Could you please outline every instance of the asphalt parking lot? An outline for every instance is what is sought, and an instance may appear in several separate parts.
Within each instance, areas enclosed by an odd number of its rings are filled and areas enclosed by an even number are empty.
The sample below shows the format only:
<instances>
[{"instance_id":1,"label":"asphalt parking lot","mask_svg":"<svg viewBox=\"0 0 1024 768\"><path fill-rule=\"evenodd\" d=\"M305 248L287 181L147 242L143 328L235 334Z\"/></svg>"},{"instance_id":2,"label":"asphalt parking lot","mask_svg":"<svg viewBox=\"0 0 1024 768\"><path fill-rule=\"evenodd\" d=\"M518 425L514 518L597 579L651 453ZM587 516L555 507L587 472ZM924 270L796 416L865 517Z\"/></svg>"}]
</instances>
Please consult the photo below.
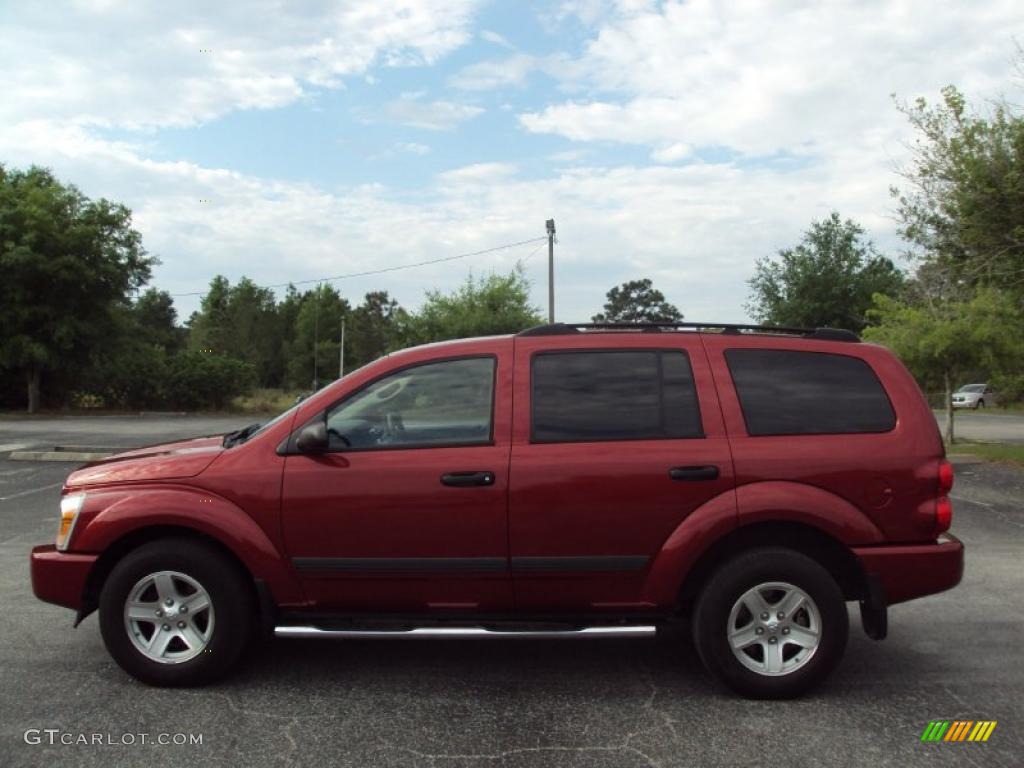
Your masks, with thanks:
<instances>
[{"instance_id":1,"label":"asphalt parking lot","mask_svg":"<svg viewBox=\"0 0 1024 768\"><path fill-rule=\"evenodd\" d=\"M866 638L855 620L845 660L827 684L812 696L795 702L747 702L715 687L703 673L684 635L676 633L650 640L348 641L278 640L263 649L241 674L218 687L198 690L152 690L127 677L105 654L94 615L72 631L72 612L34 600L27 575L30 546L53 540L60 483L73 465L6 461L8 445L60 441L124 447L236 427L246 419L117 418L25 429L22 422L0 421L0 640L0 765L156 765L493 766L821 766L1018 766L1024 753L1024 672L1020 661L1024 626L1024 472L1001 465L973 464L958 466L953 530L969 548L965 578L956 590L891 609L889 639L879 644ZM75 735L99 733L117 742L126 734L202 734L202 745L105 745L26 744L27 729L55 729ZM921 743L920 737L929 720L998 720L988 743Z\"/></svg>"}]
</instances>

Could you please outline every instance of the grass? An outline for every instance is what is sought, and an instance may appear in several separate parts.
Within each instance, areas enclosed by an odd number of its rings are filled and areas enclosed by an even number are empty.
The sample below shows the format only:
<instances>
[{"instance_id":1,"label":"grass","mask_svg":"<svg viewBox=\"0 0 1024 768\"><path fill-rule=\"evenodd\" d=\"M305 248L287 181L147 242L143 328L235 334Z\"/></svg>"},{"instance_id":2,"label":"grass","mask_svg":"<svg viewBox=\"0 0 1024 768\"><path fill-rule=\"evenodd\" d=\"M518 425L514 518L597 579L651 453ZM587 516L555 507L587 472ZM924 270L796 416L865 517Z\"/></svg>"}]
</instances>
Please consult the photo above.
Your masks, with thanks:
<instances>
[{"instance_id":1,"label":"grass","mask_svg":"<svg viewBox=\"0 0 1024 768\"><path fill-rule=\"evenodd\" d=\"M229 408L230 412L249 414L277 414L292 406L301 392L278 389L256 389L250 393L232 399Z\"/></svg>"},{"instance_id":2,"label":"grass","mask_svg":"<svg viewBox=\"0 0 1024 768\"><path fill-rule=\"evenodd\" d=\"M1014 402L1003 405L999 405L994 408L997 413L1001 411L1019 413L1024 413L1024 402Z\"/></svg>"},{"instance_id":3,"label":"grass","mask_svg":"<svg viewBox=\"0 0 1024 768\"><path fill-rule=\"evenodd\" d=\"M1018 466L1024 466L1024 444L992 443L965 441L959 441L951 445L947 445L947 452L951 454L971 454L992 462L1010 464Z\"/></svg>"}]
</instances>

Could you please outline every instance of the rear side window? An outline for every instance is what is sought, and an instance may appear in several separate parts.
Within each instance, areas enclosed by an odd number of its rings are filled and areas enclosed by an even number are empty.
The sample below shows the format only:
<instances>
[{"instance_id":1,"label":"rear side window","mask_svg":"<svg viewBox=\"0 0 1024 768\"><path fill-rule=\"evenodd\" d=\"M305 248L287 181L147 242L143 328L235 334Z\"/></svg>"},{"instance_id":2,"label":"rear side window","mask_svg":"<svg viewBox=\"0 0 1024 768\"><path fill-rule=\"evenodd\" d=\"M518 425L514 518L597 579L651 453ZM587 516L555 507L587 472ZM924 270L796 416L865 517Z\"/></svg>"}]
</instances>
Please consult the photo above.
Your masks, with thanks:
<instances>
[{"instance_id":1,"label":"rear side window","mask_svg":"<svg viewBox=\"0 0 1024 768\"><path fill-rule=\"evenodd\" d=\"M532 363L532 442L580 442L618 440L692 438L703 436L692 371L688 356L679 350L625 350L621 351L581 351L542 353L535 356Z\"/></svg>"},{"instance_id":2,"label":"rear side window","mask_svg":"<svg viewBox=\"0 0 1024 768\"><path fill-rule=\"evenodd\" d=\"M871 367L861 359L845 355L784 350L735 349L724 352L740 402L749 435L771 435L875 433L890 431L895 425L895 415L888 397Z\"/></svg>"}]
</instances>

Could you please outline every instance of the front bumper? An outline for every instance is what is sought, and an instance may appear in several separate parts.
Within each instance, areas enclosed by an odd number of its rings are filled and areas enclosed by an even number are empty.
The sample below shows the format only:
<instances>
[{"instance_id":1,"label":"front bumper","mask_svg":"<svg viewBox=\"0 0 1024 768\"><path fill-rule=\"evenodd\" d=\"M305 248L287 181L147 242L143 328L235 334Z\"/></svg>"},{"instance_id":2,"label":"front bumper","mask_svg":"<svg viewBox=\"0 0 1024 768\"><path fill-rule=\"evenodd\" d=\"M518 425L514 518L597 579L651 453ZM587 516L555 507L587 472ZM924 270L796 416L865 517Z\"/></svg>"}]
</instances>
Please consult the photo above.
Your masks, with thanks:
<instances>
[{"instance_id":1,"label":"front bumper","mask_svg":"<svg viewBox=\"0 0 1024 768\"><path fill-rule=\"evenodd\" d=\"M81 607L84 592L88 576L98 557L97 555L62 552L58 551L54 545L41 545L33 548L31 554L31 578L33 591L36 597L41 600L77 610Z\"/></svg>"},{"instance_id":2,"label":"front bumper","mask_svg":"<svg viewBox=\"0 0 1024 768\"><path fill-rule=\"evenodd\" d=\"M852 551L859 559L868 578L881 586L885 604L889 605L944 591L957 585L962 578L964 563L964 548L961 542L950 534L942 534L935 544L887 546L856 548Z\"/></svg>"}]
</instances>

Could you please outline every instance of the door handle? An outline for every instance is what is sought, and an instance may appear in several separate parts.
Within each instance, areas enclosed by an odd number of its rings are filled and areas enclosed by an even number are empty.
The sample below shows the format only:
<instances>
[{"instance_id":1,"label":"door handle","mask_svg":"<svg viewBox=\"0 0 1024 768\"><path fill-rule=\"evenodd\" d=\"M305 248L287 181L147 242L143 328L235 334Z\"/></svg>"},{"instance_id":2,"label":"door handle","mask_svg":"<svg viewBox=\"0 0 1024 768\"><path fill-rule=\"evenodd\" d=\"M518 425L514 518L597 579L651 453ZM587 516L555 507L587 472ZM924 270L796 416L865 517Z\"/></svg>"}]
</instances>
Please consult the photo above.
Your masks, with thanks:
<instances>
[{"instance_id":1,"label":"door handle","mask_svg":"<svg viewBox=\"0 0 1024 768\"><path fill-rule=\"evenodd\" d=\"M461 471L441 474L441 484L454 487L485 486L489 486L494 484L495 480L495 476L493 472L487 471Z\"/></svg>"},{"instance_id":2,"label":"door handle","mask_svg":"<svg viewBox=\"0 0 1024 768\"><path fill-rule=\"evenodd\" d=\"M719 479L719 467L712 465L705 466L694 466L674 467L669 470L669 475L673 480L682 481L706 481Z\"/></svg>"}]
</instances>

